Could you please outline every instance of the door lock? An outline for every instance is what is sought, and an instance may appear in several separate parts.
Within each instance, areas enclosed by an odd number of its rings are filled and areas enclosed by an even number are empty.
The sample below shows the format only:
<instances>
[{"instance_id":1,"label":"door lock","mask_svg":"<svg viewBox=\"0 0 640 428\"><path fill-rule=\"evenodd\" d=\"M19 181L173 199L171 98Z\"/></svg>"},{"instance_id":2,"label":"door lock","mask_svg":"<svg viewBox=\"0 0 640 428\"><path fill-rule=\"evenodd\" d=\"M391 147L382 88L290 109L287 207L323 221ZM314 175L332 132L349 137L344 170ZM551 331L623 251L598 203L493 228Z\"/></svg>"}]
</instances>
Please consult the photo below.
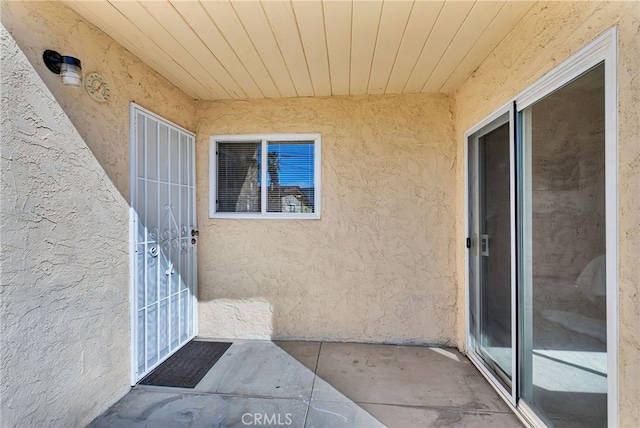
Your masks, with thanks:
<instances>
[{"instance_id":1,"label":"door lock","mask_svg":"<svg viewBox=\"0 0 640 428\"><path fill-rule=\"evenodd\" d=\"M192 229L191 232L191 236L194 237L199 235L199 231L196 229Z\"/></svg>"}]
</instances>

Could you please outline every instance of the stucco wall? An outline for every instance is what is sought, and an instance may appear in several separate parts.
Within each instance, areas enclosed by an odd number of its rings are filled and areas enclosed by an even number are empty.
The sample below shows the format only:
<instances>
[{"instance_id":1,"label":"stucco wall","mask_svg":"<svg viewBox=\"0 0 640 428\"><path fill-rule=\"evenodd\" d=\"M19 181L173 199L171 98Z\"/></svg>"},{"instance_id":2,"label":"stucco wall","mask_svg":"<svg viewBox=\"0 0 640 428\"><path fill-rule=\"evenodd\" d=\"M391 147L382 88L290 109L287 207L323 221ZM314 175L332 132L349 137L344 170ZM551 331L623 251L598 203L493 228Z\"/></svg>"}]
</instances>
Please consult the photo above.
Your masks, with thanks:
<instances>
[{"instance_id":1,"label":"stucco wall","mask_svg":"<svg viewBox=\"0 0 640 428\"><path fill-rule=\"evenodd\" d=\"M0 385L1 426L83 426L127 392L129 376L128 235L127 230L128 204L109 179L65 114L11 37L1 26L2 52L2 117L0 231L2 242L0 249L0 360L2 369Z\"/></svg>"},{"instance_id":2,"label":"stucco wall","mask_svg":"<svg viewBox=\"0 0 640 428\"><path fill-rule=\"evenodd\" d=\"M83 426L127 392L130 380L128 188L129 172L129 101L134 101L191 130L195 121L195 102L95 27L82 21L76 13L56 2L2 1L2 186L0 267L1 271L1 372L1 426ZM48 71L42 61L42 51L52 49L81 59L84 73L96 71L105 77L111 88L111 99L106 105L93 102L84 90L62 86L59 76Z\"/></svg>"},{"instance_id":3,"label":"stucco wall","mask_svg":"<svg viewBox=\"0 0 640 428\"><path fill-rule=\"evenodd\" d=\"M511 99L566 58L612 26L618 25L618 100L619 104L618 163L618 194L619 214L618 219L619 285L619 391L620 425L624 427L640 426L640 407L636 404L640 393L640 275L636 258L640 251L640 160L640 94L638 90L640 73L640 3L635 1L625 2L542 2L534 7L455 94L457 110L456 129L457 153L456 177L457 201L464 201L464 173L463 168L464 144L463 133L494 110ZM464 248L464 207L461 202L457 208L457 248ZM459 252L456 263L459 302L464 300L464 261ZM464 305L458 305L458 345L464 347Z\"/></svg>"},{"instance_id":4,"label":"stucco wall","mask_svg":"<svg viewBox=\"0 0 640 428\"><path fill-rule=\"evenodd\" d=\"M455 150L453 138L453 102L446 96L413 95L409 96L323 98L210 102L199 102L197 130L197 168L199 239L199 326L201 335L217 337L260 337L318 339L345 341L433 343L451 344L455 341L456 291L454 282ZM208 219L209 157L209 135L252 133L322 133L322 219L301 221Z\"/></svg>"},{"instance_id":5,"label":"stucco wall","mask_svg":"<svg viewBox=\"0 0 640 428\"><path fill-rule=\"evenodd\" d=\"M195 101L158 74L123 47L70 9L54 1L10 1L2 0L1 22L13 37L56 99L117 188L128 200L129 168L129 102L133 101L189 130L194 130L195 114ZM61 84L59 75L51 73L43 63L42 54L46 48L79 58L82 63L83 73L99 72L109 85L111 96L107 104L94 103L82 88L71 88Z\"/></svg>"}]
</instances>

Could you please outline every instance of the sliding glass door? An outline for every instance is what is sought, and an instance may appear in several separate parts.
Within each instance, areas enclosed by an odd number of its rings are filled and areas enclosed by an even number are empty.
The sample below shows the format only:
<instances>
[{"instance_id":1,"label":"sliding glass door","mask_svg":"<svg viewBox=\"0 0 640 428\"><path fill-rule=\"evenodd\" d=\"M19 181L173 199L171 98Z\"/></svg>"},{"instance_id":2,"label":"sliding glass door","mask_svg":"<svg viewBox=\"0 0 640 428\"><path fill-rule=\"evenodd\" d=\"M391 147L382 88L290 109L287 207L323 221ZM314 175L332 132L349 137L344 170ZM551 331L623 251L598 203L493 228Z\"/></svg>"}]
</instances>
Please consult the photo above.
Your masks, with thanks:
<instances>
[{"instance_id":1,"label":"sliding glass door","mask_svg":"<svg viewBox=\"0 0 640 428\"><path fill-rule=\"evenodd\" d=\"M606 243L605 192L605 93L604 64L599 64L566 85L521 111L522 172L521 247L522 331L523 335L522 364L522 398L548 425L567 427L601 427L607 425Z\"/></svg>"},{"instance_id":2,"label":"sliding glass door","mask_svg":"<svg viewBox=\"0 0 640 428\"><path fill-rule=\"evenodd\" d=\"M509 103L466 133L468 332L467 340L468 356L500 392L533 425L556 427L617 427L617 200L616 67L616 34L613 28L517 96Z\"/></svg>"},{"instance_id":3,"label":"sliding glass door","mask_svg":"<svg viewBox=\"0 0 640 428\"><path fill-rule=\"evenodd\" d=\"M512 381L515 365L514 345L515 341L513 320L514 282L512 267L513 204L512 189L512 140L513 130L510 110L468 137L468 173L470 190L468 203L469 209L469 258L470 298L472 302L470 310L471 346L472 354L492 376L499 387L509 395L513 394Z\"/></svg>"}]
</instances>

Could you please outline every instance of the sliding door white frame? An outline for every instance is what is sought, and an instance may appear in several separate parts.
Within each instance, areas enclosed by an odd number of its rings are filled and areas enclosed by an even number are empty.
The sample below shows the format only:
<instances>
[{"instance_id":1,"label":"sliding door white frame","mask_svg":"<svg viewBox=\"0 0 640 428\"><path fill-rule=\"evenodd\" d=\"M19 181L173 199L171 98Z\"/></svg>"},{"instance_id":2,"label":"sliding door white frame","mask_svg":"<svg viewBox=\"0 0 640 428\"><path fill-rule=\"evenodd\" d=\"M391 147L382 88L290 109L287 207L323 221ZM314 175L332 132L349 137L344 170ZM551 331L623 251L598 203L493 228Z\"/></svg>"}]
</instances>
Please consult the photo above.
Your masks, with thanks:
<instances>
[{"instance_id":1,"label":"sliding door white frame","mask_svg":"<svg viewBox=\"0 0 640 428\"><path fill-rule=\"evenodd\" d=\"M478 139L507 123L509 124L510 170L510 197L511 276L510 280L511 296L511 387L509 392L489 368L475 349L474 334L471 330L470 318L467 311L466 317L467 343L468 356L491 382L512 405L516 405L518 385L517 380L517 368L515 351L517 343L516 316L516 253L515 244L516 222L515 167L514 163L515 155L515 110L512 102L502 107L465 133L465 149L464 153L465 177L465 211L465 226L466 236L473 240L472 232L475 228L469 222L469 204L468 191L470 183L473 183L475 196L479 194L478 185L478 168L474 169L476 177L469 177L469 171L470 161L478 160ZM465 264L466 268L465 283L466 300L469 302L470 284L469 272L470 264L474 262L476 275L479 273L479 267L478 258L470 258L470 251L465 251ZM472 140L475 153L472 159L468 159ZM479 300L477 295L476 300L476 314L479 314ZM475 213L479 211L477 201L476 202Z\"/></svg>"},{"instance_id":2,"label":"sliding door white frame","mask_svg":"<svg viewBox=\"0 0 640 428\"><path fill-rule=\"evenodd\" d=\"M468 219L469 208L468 197L470 176L468 172L469 164L468 153L470 136L507 112L515 104L518 113L553 92L600 63L604 62L605 70L605 169L606 265L607 361L607 400L608 426L613 427L618 425L618 247L618 212L617 179L618 170L617 145L618 128L617 119L617 28L613 27L588 44L478 124L464 134L465 142L464 158L465 232L469 236L470 225ZM512 394L509 394L495 379L491 382L501 394L520 411L530 424L544 426L543 422L534 414L524 402L519 402L518 365L513 371ZM467 345L468 355L488 379L493 379L493 375L484 366L472 352L469 307L469 253L465 250L465 282ZM516 250L515 222L512 217L512 252ZM512 275L515 275L515 255L512 253ZM517 308L514 302L512 319L516 316ZM515 164L512 156L512 178ZM514 353L519 348L513 346ZM514 118L512 113L510 118L512 122ZM512 182L512 197L514 191Z\"/></svg>"},{"instance_id":3,"label":"sliding door white frame","mask_svg":"<svg viewBox=\"0 0 640 428\"><path fill-rule=\"evenodd\" d=\"M607 356L607 404L608 426L613 427L618 426L618 378L617 374L618 342L618 253L617 245L618 237L617 160L617 138L618 134L617 115L617 30L614 26L555 68L515 98L518 113L560 88L602 62L605 68L605 200L606 262L606 306Z\"/></svg>"}]
</instances>

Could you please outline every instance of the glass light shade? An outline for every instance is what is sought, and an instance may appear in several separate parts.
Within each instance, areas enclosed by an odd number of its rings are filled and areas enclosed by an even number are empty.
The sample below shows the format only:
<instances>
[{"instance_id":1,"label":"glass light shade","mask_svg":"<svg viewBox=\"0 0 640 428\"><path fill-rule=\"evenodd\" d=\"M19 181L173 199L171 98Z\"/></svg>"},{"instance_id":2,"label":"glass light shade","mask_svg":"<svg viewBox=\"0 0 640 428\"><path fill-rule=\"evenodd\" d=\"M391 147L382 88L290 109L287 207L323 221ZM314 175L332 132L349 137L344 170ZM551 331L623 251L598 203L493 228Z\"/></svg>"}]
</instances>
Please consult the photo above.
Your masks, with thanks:
<instances>
[{"instance_id":1,"label":"glass light shade","mask_svg":"<svg viewBox=\"0 0 640 428\"><path fill-rule=\"evenodd\" d=\"M63 84L74 87L82 87L82 75L81 62L76 58L68 56L62 56L60 66L60 74Z\"/></svg>"}]
</instances>

